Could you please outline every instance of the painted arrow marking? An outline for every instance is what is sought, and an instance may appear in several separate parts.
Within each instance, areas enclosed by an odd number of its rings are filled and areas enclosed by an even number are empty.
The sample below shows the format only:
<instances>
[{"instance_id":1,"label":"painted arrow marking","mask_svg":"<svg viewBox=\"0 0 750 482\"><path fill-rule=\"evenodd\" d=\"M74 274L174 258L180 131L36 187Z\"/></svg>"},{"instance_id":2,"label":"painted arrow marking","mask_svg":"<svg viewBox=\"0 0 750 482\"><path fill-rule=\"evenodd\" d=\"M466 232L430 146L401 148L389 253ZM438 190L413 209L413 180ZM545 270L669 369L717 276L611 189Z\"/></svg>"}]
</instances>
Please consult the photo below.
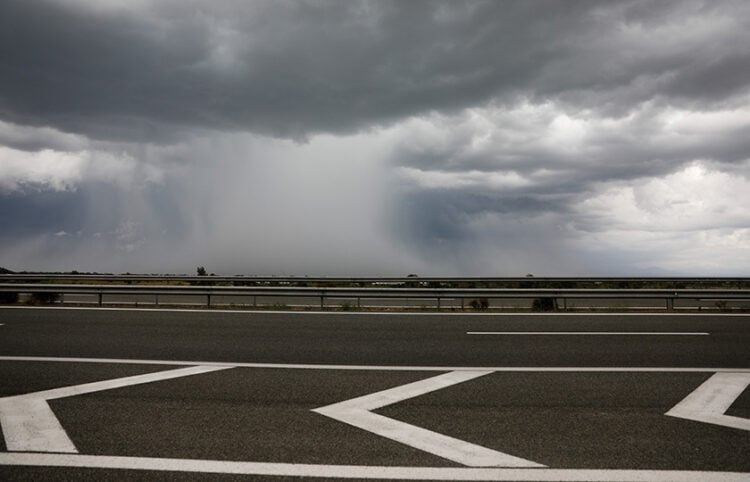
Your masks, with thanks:
<instances>
[{"instance_id":1,"label":"painted arrow marking","mask_svg":"<svg viewBox=\"0 0 750 482\"><path fill-rule=\"evenodd\" d=\"M46 401L106 390L199 374L230 368L225 366L195 366L190 367L128 377L59 388L20 395L0 398L0 423L5 440L6 447L10 451L79 453Z\"/></svg>"},{"instance_id":2,"label":"painted arrow marking","mask_svg":"<svg viewBox=\"0 0 750 482\"><path fill-rule=\"evenodd\" d=\"M454 371L434 377L318 408L312 411L398 442L461 464L473 467L546 467L537 463L434 432L371 412L389 405L492 373L492 371Z\"/></svg>"},{"instance_id":3,"label":"painted arrow marking","mask_svg":"<svg viewBox=\"0 0 750 482\"><path fill-rule=\"evenodd\" d=\"M750 431L750 419L726 415L725 413L733 403L750 384L750 373L716 373L674 407L665 414L669 416L713 424Z\"/></svg>"}]
</instances>

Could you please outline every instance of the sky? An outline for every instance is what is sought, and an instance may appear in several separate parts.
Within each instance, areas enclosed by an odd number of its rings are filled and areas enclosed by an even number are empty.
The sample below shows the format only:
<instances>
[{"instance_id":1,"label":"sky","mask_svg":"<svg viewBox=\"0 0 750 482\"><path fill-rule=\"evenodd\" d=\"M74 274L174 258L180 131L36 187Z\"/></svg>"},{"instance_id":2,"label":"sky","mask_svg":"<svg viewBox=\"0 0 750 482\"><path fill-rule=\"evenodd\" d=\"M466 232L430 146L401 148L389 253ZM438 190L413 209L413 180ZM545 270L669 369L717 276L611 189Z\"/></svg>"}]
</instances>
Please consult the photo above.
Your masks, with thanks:
<instances>
[{"instance_id":1,"label":"sky","mask_svg":"<svg viewBox=\"0 0 750 482\"><path fill-rule=\"evenodd\" d=\"M217 274L344 276L736 276L750 276L750 1L486 1L4 0L0 4L0 266L14 270L158 273L194 273L197 265Z\"/></svg>"}]
</instances>

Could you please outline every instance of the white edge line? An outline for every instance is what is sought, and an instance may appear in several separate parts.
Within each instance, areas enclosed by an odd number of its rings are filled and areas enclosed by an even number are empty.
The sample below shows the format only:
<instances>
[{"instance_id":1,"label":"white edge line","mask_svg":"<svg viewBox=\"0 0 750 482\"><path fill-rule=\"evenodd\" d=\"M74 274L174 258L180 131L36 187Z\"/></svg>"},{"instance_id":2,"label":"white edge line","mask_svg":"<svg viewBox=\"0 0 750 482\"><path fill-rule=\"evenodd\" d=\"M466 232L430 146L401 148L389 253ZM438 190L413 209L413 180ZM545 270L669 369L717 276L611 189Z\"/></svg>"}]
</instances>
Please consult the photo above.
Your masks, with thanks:
<instances>
[{"instance_id":1,"label":"white edge line","mask_svg":"<svg viewBox=\"0 0 750 482\"><path fill-rule=\"evenodd\" d=\"M565 332L561 331L555 332L491 332L484 331L480 332L466 332L467 335L536 335L569 336L573 335L586 336L608 335L609 336L666 336L710 336L709 332Z\"/></svg>"},{"instance_id":2,"label":"white edge line","mask_svg":"<svg viewBox=\"0 0 750 482\"><path fill-rule=\"evenodd\" d=\"M676 372L680 373L701 372L719 373L724 372L750 373L750 367L575 367L523 367L505 366L501 367L481 366L464 367L434 366L343 365L327 364L303 364L197 361L158 360L96 358L56 357L13 356L0 356L0 361L42 362L90 363L131 364L179 366L196 366L194 365L225 367L287 369L342 370L393 371L426 371L430 372L473 371L477 370L499 372Z\"/></svg>"},{"instance_id":3,"label":"white edge line","mask_svg":"<svg viewBox=\"0 0 750 482\"><path fill-rule=\"evenodd\" d=\"M529 469L418 467L347 465L328 465L183 459L57 454L0 453L0 465L117 469L204 473L301 477L420 480L475 480L526 481L642 481L646 480L658 482L668 481L701 482L708 480L719 482L734 482L747 481L749 473L673 470L630 470L556 469L534 468Z\"/></svg>"},{"instance_id":4,"label":"white edge line","mask_svg":"<svg viewBox=\"0 0 750 482\"><path fill-rule=\"evenodd\" d=\"M276 310L233 310L211 309L147 308L84 307L56 306L0 306L0 310L5 309L30 310L74 310L107 311L160 312L207 313L259 314L318 315L357 316L361 315L372 316L456 316L478 317L509 316L643 316L684 316L729 317L750 317L750 313L731 313L671 312L667 313L661 312L632 313L626 312L551 312L492 312L488 313L460 312L420 312L408 311L404 312L392 311L354 311L344 312L340 311Z\"/></svg>"}]
</instances>

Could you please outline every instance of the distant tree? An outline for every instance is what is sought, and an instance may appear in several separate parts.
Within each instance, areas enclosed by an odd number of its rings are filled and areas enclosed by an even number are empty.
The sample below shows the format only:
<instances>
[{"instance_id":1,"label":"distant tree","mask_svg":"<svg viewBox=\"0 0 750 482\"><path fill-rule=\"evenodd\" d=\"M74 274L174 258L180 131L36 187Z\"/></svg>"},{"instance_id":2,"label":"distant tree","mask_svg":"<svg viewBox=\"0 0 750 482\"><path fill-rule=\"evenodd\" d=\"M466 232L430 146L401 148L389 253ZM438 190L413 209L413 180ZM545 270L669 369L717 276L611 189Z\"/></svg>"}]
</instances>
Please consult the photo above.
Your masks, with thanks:
<instances>
[{"instance_id":1,"label":"distant tree","mask_svg":"<svg viewBox=\"0 0 750 482\"><path fill-rule=\"evenodd\" d=\"M205 268L206 267L200 266L198 267L197 268L197 275L200 276L207 276L207 272Z\"/></svg>"}]
</instances>

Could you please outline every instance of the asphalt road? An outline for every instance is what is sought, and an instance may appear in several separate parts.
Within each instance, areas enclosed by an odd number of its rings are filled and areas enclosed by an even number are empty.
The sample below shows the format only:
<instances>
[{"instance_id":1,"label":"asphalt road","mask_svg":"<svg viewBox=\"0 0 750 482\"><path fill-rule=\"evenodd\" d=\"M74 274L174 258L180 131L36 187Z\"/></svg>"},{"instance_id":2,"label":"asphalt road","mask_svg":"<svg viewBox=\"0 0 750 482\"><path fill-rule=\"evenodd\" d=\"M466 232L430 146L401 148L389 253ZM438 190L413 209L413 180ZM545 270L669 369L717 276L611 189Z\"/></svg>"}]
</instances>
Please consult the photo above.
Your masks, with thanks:
<instances>
[{"instance_id":1,"label":"asphalt road","mask_svg":"<svg viewBox=\"0 0 750 482\"><path fill-rule=\"evenodd\" d=\"M6 355L189 360L196 361L332 364L459 366L539 366L750 367L750 316L670 315L471 315L452 314L420 315L409 314L262 313L164 311L20 309L0 308L0 323L4 323L0 340L0 353ZM483 331L524 332L576 331L581 332L686 332L711 333L707 336L515 336L469 335L465 333Z\"/></svg>"},{"instance_id":2,"label":"asphalt road","mask_svg":"<svg viewBox=\"0 0 750 482\"><path fill-rule=\"evenodd\" d=\"M91 480L114 479L175 480L285 480L293 476L414 479L605 480L750 480L750 431L741 424L750 418L750 390L740 388L721 411L729 426L665 415L702 387L713 386L715 398L726 398L729 377L750 377L750 315L520 315L268 313L0 308L0 415L5 437L0 446L0 480ZM79 389L44 398L75 451L17 449L18 438L10 437L9 397L72 386ZM545 468L483 469L474 454L483 449ZM438 445L469 444L467 459L449 457L419 445L420 437ZM185 370L202 365L206 371L156 380L107 385L108 381ZM391 434L405 433L412 443L383 435L362 410L382 417L378 424L401 424ZM314 410L359 398L364 407L334 408L329 415ZM354 414L365 422L364 429L334 417ZM385 391L390 402L373 403L373 395ZM88 392L80 386L100 382Z\"/></svg>"}]
</instances>

